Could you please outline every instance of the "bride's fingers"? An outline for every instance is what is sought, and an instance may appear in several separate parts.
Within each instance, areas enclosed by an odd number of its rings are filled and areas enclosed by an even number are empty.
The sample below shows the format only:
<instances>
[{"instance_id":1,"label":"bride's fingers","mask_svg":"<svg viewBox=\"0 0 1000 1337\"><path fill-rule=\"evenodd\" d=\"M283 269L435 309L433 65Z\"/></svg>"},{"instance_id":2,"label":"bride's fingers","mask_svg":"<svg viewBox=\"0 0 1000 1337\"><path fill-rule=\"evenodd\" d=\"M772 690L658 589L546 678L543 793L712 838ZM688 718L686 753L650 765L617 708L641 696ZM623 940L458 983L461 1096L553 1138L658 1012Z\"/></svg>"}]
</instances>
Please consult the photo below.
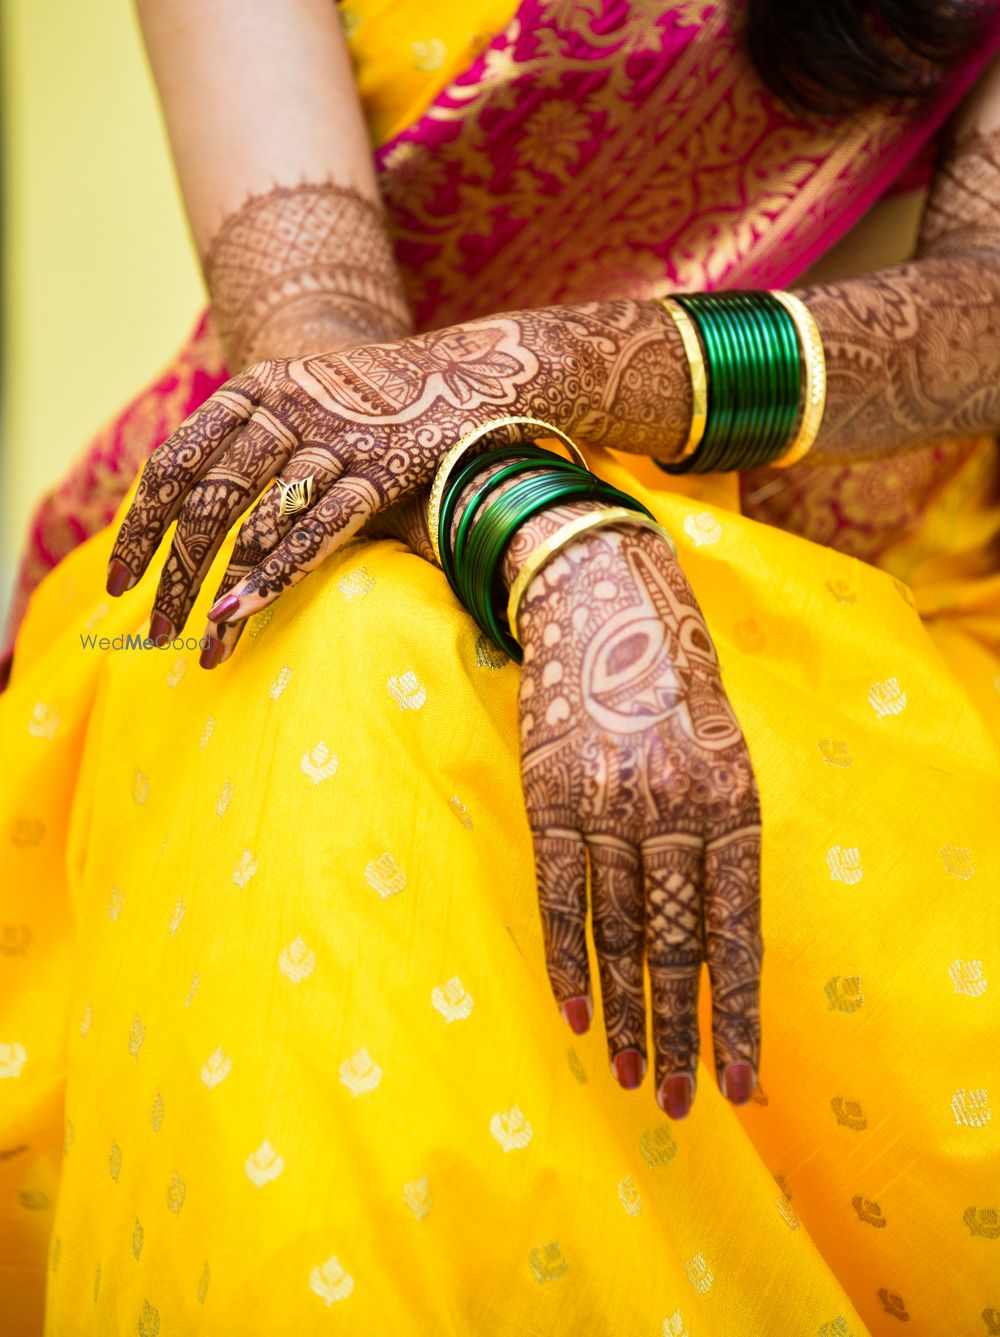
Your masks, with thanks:
<instances>
[{"instance_id":1,"label":"bride's fingers","mask_svg":"<svg viewBox=\"0 0 1000 1337\"><path fill-rule=\"evenodd\" d=\"M702 838L684 832L651 838L643 843L646 894L646 951L651 987L653 1040L655 1056L657 1102L672 1119L686 1116L694 1097L699 1047L697 1004L703 952L701 890L703 871Z\"/></svg>"},{"instance_id":2,"label":"bride's fingers","mask_svg":"<svg viewBox=\"0 0 1000 1337\"><path fill-rule=\"evenodd\" d=\"M755 1086L760 1056L760 979L763 951L760 905L760 825L752 812L745 826L707 840L705 852L705 922L706 954L712 986L714 1051L717 1079L723 1092L735 1105L748 1102Z\"/></svg>"},{"instance_id":3,"label":"bride's fingers","mask_svg":"<svg viewBox=\"0 0 1000 1337\"><path fill-rule=\"evenodd\" d=\"M583 837L577 830L560 827L533 830L535 869L547 969L551 988L564 1019L576 1034L588 1030L593 1011L586 942L586 848Z\"/></svg>"},{"instance_id":4,"label":"bride's fingers","mask_svg":"<svg viewBox=\"0 0 1000 1337\"><path fill-rule=\"evenodd\" d=\"M226 451L224 457L189 488L177 515L177 525L157 590L149 632L152 640L176 635L183 627L202 581L232 525L286 460L298 444L294 435L268 413L257 413Z\"/></svg>"},{"instance_id":5,"label":"bride's fingers","mask_svg":"<svg viewBox=\"0 0 1000 1337\"><path fill-rule=\"evenodd\" d=\"M253 395L238 382L231 382L218 391L192 414L146 461L135 496L124 518L113 546L108 569L107 591L115 597L134 586L144 571L169 525L177 515L192 483L204 476L248 422L254 410Z\"/></svg>"},{"instance_id":6,"label":"bride's fingers","mask_svg":"<svg viewBox=\"0 0 1000 1337\"><path fill-rule=\"evenodd\" d=\"M635 847L615 836L588 834L594 943L598 961L609 1058L615 1078L626 1090L640 1086L646 1071L646 1016L643 966L645 910L641 859Z\"/></svg>"},{"instance_id":7,"label":"bride's fingers","mask_svg":"<svg viewBox=\"0 0 1000 1337\"><path fill-rule=\"evenodd\" d=\"M283 486L311 479L311 505L315 505L330 489L342 474L341 466L325 445L309 445L299 449L282 469L275 485L266 491L239 529L229 563L215 593L214 606L259 566L294 527L301 512L282 513ZM246 624L245 617L231 620L207 623L205 634L209 639L200 660L203 667L215 668L232 654Z\"/></svg>"},{"instance_id":8,"label":"bride's fingers","mask_svg":"<svg viewBox=\"0 0 1000 1337\"><path fill-rule=\"evenodd\" d=\"M384 489L369 479L348 474L340 479L328 493L304 515L266 558L208 611L209 620L230 622L245 618L265 608L285 590L295 584L358 531L370 515L385 503Z\"/></svg>"}]
</instances>

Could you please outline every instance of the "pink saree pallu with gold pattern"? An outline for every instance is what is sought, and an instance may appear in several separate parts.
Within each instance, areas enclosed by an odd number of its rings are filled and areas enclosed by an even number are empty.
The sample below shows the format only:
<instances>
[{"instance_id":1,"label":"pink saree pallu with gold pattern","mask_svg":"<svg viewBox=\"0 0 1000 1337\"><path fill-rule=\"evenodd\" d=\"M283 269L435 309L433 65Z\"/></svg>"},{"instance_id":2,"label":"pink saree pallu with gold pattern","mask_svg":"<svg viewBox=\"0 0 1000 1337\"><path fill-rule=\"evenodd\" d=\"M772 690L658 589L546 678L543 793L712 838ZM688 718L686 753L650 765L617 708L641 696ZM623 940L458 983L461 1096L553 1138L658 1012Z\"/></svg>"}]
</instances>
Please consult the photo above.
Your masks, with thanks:
<instances>
[{"instance_id":1,"label":"pink saree pallu with gold pattern","mask_svg":"<svg viewBox=\"0 0 1000 1337\"><path fill-rule=\"evenodd\" d=\"M709 1060L689 1119L669 1123L646 1085L625 1093L610 1075L601 1027L571 1037L550 996L517 763L517 670L479 634L437 571L393 542L354 541L251 623L234 658L214 675L199 672L196 649L100 650L143 631L158 568L113 604L102 592L113 520L143 459L226 375L206 317L173 368L117 418L37 513L25 558L12 679L0 702L3 888L0 892L0 1328L15 1334L321 1333L698 1337L1000 1334L1000 1060L1000 935L994 911L1000 876L1000 476L993 438L949 440L919 453L917 473L887 463L797 469L769 524L756 517L763 478L667 478L648 461L588 449L591 467L641 500L671 532L716 643L760 783L763 816L763 1061L753 1102L737 1111L717 1093ZM808 125L788 115L758 81L720 4L525 3L518 9L367 1L344 11L400 263L421 328L514 307L688 289L788 285L833 245L921 154L1000 43L1000 34L927 105Z\"/></svg>"}]
</instances>

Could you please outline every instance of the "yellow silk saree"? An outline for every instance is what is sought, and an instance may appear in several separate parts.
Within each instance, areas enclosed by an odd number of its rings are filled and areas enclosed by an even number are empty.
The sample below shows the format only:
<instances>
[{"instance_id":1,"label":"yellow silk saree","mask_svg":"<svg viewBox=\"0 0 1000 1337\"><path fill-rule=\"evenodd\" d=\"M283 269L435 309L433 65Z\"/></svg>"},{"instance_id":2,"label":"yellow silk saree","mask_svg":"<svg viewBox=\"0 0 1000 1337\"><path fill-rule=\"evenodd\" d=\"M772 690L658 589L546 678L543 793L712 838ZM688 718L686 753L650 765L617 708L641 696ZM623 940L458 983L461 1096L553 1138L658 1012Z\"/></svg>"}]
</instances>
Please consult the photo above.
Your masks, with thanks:
<instances>
[{"instance_id":1,"label":"yellow silk saree","mask_svg":"<svg viewBox=\"0 0 1000 1337\"><path fill-rule=\"evenodd\" d=\"M648 463L590 450L591 466L645 503L670 530L712 632L758 774L764 815L762 1065L754 1102L734 1110L703 1066L691 1117L671 1125L645 1087L625 1093L610 1075L601 1027L573 1038L557 1013L546 977L517 758L516 669L477 632L437 572L394 542L354 542L252 622L231 664L204 675L193 642L149 653L128 646L143 629L158 568L118 602L101 593L111 535L102 529L67 555L33 593L0 709L4 877L0 1015L0 1300L4 1332L33 1333L55 1333L284 1333L743 1335L977 1334L1000 1332L1000 1162L996 1121L1000 870L1000 599L996 442L955 442L929 487L933 503L916 524L882 496L877 564L851 554L873 492L859 472L831 547L749 519L735 478L668 479ZM370 3L345 14L412 300L424 324L531 301L780 280L839 236L919 137L889 113L824 132L788 129L741 62L716 5L608 6L437 7Z\"/></svg>"}]
</instances>

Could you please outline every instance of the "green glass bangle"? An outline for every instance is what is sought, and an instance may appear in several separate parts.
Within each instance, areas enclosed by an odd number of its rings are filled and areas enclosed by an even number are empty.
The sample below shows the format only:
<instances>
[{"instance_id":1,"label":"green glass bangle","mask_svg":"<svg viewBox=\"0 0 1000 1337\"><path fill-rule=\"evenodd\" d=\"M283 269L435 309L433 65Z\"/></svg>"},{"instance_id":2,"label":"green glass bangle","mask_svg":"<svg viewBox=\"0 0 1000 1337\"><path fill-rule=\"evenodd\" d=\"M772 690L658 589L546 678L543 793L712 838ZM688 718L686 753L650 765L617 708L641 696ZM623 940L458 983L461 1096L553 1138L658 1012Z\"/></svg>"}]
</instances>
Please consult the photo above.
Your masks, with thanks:
<instances>
[{"instance_id":1,"label":"green glass bangle","mask_svg":"<svg viewBox=\"0 0 1000 1337\"><path fill-rule=\"evenodd\" d=\"M721 471L757 467L781 456L794 436L802 411L802 361L797 329L789 312L773 295L762 290L703 294L679 294L674 297L690 317L702 342L709 384L707 423L700 446L690 457L675 464L660 464L669 473Z\"/></svg>"},{"instance_id":2,"label":"green glass bangle","mask_svg":"<svg viewBox=\"0 0 1000 1337\"><path fill-rule=\"evenodd\" d=\"M588 473L574 462L553 455L543 461L536 459L523 459L506 466L488 479L466 504L459 519L451 546L451 559L453 567L458 567L462 562L466 542L479 509L492 492L504 482L527 470L536 471L543 470L547 476L551 472L574 474L578 476L589 477Z\"/></svg>"},{"instance_id":3,"label":"green glass bangle","mask_svg":"<svg viewBox=\"0 0 1000 1337\"><path fill-rule=\"evenodd\" d=\"M547 463L561 458L529 442L486 451L470 460L450 478L440 505L438 543L443 569L451 582L453 571L451 533L455 507L463 490L481 472L493 464L505 460L525 459L536 463L543 462Z\"/></svg>"},{"instance_id":4,"label":"green glass bangle","mask_svg":"<svg viewBox=\"0 0 1000 1337\"><path fill-rule=\"evenodd\" d=\"M511 540L522 525L539 512L568 501L598 500L650 514L644 506L591 474L575 478L563 474L536 475L518 481L501 496L490 501L482 511L463 550L463 559L452 588L482 629L516 661L521 662L521 648L501 623L498 610L503 601L502 559Z\"/></svg>"}]
</instances>

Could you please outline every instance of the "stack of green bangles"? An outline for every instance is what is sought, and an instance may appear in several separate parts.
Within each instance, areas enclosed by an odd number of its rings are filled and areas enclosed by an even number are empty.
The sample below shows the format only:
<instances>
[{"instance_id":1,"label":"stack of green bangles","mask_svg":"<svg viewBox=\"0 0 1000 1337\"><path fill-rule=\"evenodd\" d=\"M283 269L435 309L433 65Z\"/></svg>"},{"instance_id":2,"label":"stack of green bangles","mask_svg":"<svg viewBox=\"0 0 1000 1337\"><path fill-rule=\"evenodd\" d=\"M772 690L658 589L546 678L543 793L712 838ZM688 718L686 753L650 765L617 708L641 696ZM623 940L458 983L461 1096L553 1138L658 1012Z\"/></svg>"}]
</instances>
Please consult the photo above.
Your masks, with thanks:
<instances>
[{"instance_id":1,"label":"stack of green bangles","mask_svg":"<svg viewBox=\"0 0 1000 1337\"><path fill-rule=\"evenodd\" d=\"M527 441L478 455L449 477L441 497L436 539L442 566L451 587L481 629L516 662L522 662L521 650L500 610L505 599L501 563L512 538L526 521L545 509L573 501L597 501L651 517L645 506L583 468ZM480 474L498 462L503 466L476 488L465 504L452 537L458 499ZM502 484L510 484L499 495Z\"/></svg>"},{"instance_id":2,"label":"stack of green bangles","mask_svg":"<svg viewBox=\"0 0 1000 1337\"><path fill-rule=\"evenodd\" d=\"M680 294L660 301L679 327L692 369L695 402L692 435L679 457L658 463L668 474L715 472L794 463L806 453L816 436L825 396L825 371L818 331L805 305L789 294L764 291L729 291L716 293Z\"/></svg>"}]
</instances>

